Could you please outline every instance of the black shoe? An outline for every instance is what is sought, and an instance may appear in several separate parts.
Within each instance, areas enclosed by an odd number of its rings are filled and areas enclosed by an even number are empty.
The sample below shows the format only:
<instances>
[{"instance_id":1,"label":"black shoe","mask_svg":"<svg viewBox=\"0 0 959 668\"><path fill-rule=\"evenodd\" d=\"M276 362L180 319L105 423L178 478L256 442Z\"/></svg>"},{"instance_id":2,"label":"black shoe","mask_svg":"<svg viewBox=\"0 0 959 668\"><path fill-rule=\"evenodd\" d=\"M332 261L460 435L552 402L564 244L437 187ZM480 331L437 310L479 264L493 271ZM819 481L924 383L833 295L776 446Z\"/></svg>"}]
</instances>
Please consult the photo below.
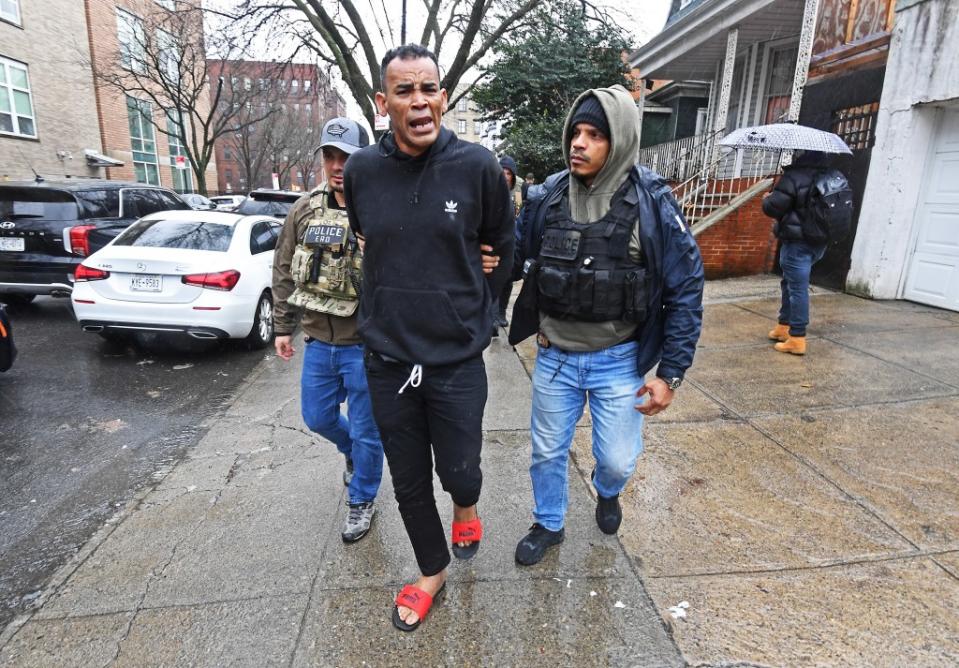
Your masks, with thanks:
<instances>
[{"instance_id":1,"label":"black shoe","mask_svg":"<svg viewBox=\"0 0 959 668\"><path fill-rule=\"evenodd\" d=\"M597 495L597 504L595 513L596 521L602 532L608 535L612 535L616 534L621 524L622 518L622 510L619 501L619 495L608 498Z\"/></svg>"},{"instance_id":2,"label":"black shoe","mask_svg":"<svg viewBox=\"0 0 959 668\"><path fill-rule=\"evenodd\" d=\"M529 533L518 543L515 553L516 562L525 566L536 564L542 559L547 548L562 543L565 537L565 530L553 531L549 530L535 522L531 527Z\"/></svg>"},{"instance_id":3,"label":"black shoe","mask_svg":"<svg viewBox=\"0 0 959 668\"><path fill-rule=\"evenodd\" d=\"M504 312L497 314L494 318L494 325L497 327L502 327L504 328L508 327L508 321Z\"/></svg>"}]
</instances>

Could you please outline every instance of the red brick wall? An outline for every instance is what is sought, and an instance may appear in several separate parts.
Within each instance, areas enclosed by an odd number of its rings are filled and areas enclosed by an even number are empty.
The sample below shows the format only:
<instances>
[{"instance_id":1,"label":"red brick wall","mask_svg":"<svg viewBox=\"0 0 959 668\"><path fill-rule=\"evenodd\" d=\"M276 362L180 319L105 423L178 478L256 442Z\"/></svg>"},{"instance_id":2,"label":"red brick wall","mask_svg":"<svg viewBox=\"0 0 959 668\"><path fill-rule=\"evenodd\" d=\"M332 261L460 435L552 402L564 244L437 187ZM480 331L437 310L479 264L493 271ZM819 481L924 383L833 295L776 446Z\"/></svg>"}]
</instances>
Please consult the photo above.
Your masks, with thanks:
<instances>
[{"instance_id":1,"label":"red brick wall","mask_svg":"<svg viewBox=\"0 0 959 668\"><path fill-rule=\"evenodd\" d=\"M119 46L117 31L117 7L122 8L144 20L146 29L152 28L151 15L165 11L153 0L86 0L87 34L90 42L91 58L99 67L107 70L116 63ZM135 176L126 100L126 96L109 86L96 81L97 106L99 114L101 139L105 153L111 157L124 161L123 167L106 168L106 178L114 180L136 181ZM162 186L173 188L173 177L169 159L170 154L167 136L157 130L155 134L159 177ZM211 162L206 171L207 186L211 190L216 188L216 162ZM165 112L153 103L154 118L165 126ZM199 106L205 116L206 111L202 102ZM197 186L195 175L193 181L194 190ZM145 98L143 93L134 97Z\"/></svg>"},{"instance_id":2,"label":"red brick wall","mask_svg":"<svg viewBox=\"0 0 959 668\"><path fill-rule=\"evenodd\" d=\"M707 278L714 279L768 273L773 267L777 241L772 232L774 221L763 214L760 204L764 193L760 193L744 205L697 237Z\"/></svg>"}]
</instances>

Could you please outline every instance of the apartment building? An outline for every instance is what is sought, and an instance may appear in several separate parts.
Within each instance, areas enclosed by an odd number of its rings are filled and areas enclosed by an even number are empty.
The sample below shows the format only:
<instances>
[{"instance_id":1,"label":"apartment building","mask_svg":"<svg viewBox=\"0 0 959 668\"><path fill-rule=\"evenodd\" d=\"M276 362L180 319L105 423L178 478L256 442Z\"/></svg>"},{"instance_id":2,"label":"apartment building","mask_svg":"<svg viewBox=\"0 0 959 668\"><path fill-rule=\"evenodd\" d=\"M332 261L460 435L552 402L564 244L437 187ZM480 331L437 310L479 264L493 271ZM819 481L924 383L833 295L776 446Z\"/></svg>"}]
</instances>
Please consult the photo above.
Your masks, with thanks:
<instances>
[{"instance_id":1,"label":"apartment building","mask_svg":"<svg viewBox=\"0 0 959 668\"><path fill-rule=\"evenodd\" d=\"M157 130L157 126L171 129L179 116L190 122L180 110L164 109L144 94L124 94L99 80L94 85L99 128L103 153L114 163L105 169L107 178L162 185L183 192L195 191L196 186L194 174L178 157L184 156L184 148L177 139ZM175 42L183 37L170 35L163 31L164 13L188 7L180 0L84 0L91 63L103 72L117 66L134 67L144 58L143 44L166 40L173 55L181 48ZM193 14L196 25L187 33L192 39L203 40L203 27L199 12ZM216 182L216 162L211 162L205 174L208 187ZM200 104L201 114L206 112L202 104L210 104L205 94ZM76 33L76 23L67 32ZM63 0L63 4L80 4ZM47 44L48 50L53 50L52 44Z\"/></svg>"},{"instance_id":2,"label":"apartment building","mask_svg":"<svg viewBox=\"0 0 959 668\"><path fill-rule=\"evenodd\" d=\"M462 94L466 87L461 85L456 88L454 93L450 95L450 100L455 102L451 104L442 121L443 125L456 133L459 138L468 141L479 143L485 134L485 124L481 119L481 114L477 107L468 94Z\"/></svg>"},{"instance_id":3,"label":"apartment building","mask_svg":"<svg viewBox=\"0 0 959 668\"><path fill-rule=\"evenodd\" d=\"M265 118L218 139L216 143L217 187L220 193L245 192L252 189L273 187L275 174L277 185L283 189L308 190L323 182L321 162L315 151L318 146L321 129L327 120L345 114L345 100L334 89L327 75L316 64L210 60L208 67L212 79L222 77L224 89L249 110L240 113L237 124L241 126L252 119Z\"/></svg>"},{"instance_id":4,"label":"apartment building","mask_svg":"<svg viewBox=\"0 0 959 668\"><path fill-rule=\"evenodd\" d=\"M97 113L95 88L89 65L89 46L86 33L76 27L85 25L84 5L76 0L46 0L42 3L28 0L0 0L0 180L34 179L34 172L48 179L104 177L104 159Z\"/></svg>"}]
</instances>

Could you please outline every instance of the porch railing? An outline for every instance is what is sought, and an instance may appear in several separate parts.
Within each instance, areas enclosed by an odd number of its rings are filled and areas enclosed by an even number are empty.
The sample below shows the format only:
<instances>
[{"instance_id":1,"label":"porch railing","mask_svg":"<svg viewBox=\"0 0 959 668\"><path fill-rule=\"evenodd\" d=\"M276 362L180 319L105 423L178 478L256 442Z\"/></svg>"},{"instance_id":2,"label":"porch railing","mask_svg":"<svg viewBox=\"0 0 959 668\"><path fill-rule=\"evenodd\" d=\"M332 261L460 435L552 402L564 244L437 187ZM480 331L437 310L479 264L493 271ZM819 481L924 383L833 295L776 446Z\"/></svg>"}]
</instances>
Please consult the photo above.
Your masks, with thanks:
<instances>
[{"instance_id":1,"label":"porch railing","mask_svg":"<svg viewBox=\"0 0 959 668\"><path fill-rule=\"evenodd\" d=\"M644 148L639 151L639 162L660 174L668 180L682 182L697 174L701 171L704 162L708 160L715 142L722 132L711 132L675 140Z\"/></svg>"},{"instance_id":2,"label":"porch railing","mask_svg":"<svg viewBox=\"0 0 959 668\"><path fill-rule=\"evenodd\" d=\"M674 183L673 192L694 235L698 235L769 187L781 164L782 152L719 148L716 144L726 132L722 130L681 139L641 149L639 153L639 162L657 172Z\"/></svg>"}]
</instances>

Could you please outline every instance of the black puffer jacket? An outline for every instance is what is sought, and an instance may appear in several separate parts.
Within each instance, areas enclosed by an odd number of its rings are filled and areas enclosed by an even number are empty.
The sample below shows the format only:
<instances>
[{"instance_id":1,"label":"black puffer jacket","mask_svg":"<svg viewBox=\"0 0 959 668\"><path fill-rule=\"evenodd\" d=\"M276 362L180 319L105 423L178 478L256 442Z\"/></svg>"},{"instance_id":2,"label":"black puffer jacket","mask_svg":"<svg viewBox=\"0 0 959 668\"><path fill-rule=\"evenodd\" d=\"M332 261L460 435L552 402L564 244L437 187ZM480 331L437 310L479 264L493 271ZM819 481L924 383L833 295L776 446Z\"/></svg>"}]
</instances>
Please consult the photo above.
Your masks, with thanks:
<instances>
[{"instance_id":1,"label":"black puffer jacket","mask_svg":"<svg viewBox=\"0 0 959 668\"><path fill-rule=\"evenodd\" d=\"M808 153L799 158L791 165L785 168L782 176L770 194L763 199L762 207L765 214L777 221L774 232L780 240L795 241L804 239L803 229L805 225L814 224L806 212L810 194L816 175L828 164L823 154Z\"/></svg>"}]
</instances>

